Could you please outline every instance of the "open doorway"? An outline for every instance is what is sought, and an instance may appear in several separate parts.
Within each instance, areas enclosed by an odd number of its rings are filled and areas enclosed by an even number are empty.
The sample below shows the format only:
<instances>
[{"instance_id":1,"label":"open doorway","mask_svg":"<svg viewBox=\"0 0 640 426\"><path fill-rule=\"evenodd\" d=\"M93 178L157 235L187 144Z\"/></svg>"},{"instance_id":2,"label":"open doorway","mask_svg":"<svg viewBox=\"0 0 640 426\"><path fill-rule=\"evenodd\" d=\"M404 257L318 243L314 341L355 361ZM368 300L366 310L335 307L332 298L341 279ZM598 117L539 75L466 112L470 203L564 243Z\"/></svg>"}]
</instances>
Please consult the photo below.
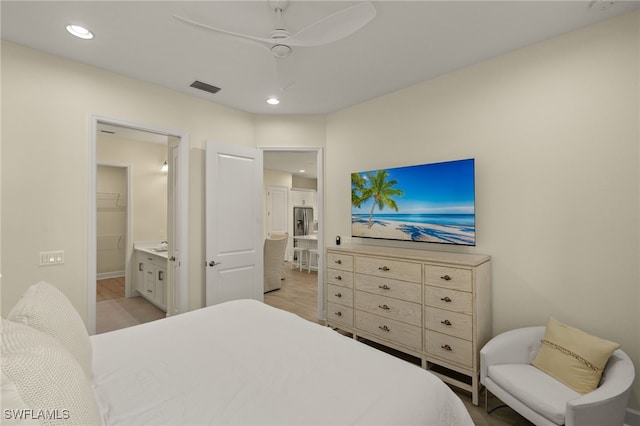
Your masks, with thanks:
<instances>
[{"instance_id":1,"label":"open doorway","mask_svg":"<svg viewBox=\"0 0 640 426\"><path fill-rule=\"evenodd\" d=\"M96 334L96 317L98 294L98 278L103 277L101 270L104 264L98 257L108 257L109 253L105 248L124 253L124 274L118 266L124 285L125 300L141 299L141 294L161 312L161 317L186 312L188 308L186 269L186 250L180 249L187 246L188 188L187 184L188 178L183 171L188 170L188 142L186 134L133 124L107 118L92 116L92 135L90 142L90 206L88 214L89 227L87 288L88 302L88 327L90 334ZM117 203L128 211L126 231L113 229L113 224L105 226L99 219L101 209L110 198L122 199ZM100 176L99 163L116 166L127 171L127 190L106 190L99 182ZM131 324L125 321L125 326L146 321L148 317L145 313L141 322L134 315L129 317ZM139 248L148 249L147 253L152 260L148 262L139 255Z\"/></svg>"},{"instance_id":2,"label":"open doorway","mask_svg":"<svg viewBox=\"0 0 640 426\"><path fill-rule=\"evenodd\" d=\"M323 161L322 148L263 148L265 207L265 238L269 237L272 231L280 233L280 229L269 229L270 224L279 224L284 221L273 217L274 214L284 215L289 242L286 250L284 266L285 276L280 289L265 294L265 303L281 308L313 321L322 322L324 318L323 255ZM283 188L287 191L286 196L281 195ZM287 204L278 207L275 202ZM270 198L275 192L276 196Z\"/></svg>"}]
</instances>

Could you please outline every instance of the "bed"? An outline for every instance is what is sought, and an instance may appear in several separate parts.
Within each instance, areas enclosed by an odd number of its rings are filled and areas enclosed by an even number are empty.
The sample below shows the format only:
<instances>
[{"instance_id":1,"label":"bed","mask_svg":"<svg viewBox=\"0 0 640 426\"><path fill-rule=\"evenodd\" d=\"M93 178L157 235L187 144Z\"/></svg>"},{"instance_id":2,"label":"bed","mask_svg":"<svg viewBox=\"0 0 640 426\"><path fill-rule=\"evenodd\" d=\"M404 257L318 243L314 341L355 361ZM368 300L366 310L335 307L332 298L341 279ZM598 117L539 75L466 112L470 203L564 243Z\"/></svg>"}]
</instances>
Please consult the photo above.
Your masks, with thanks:
<instances>
[{"instance_id":1,"label":"bed","mask_svg":"<svg viewBox=\"0 0 640 426\"><path fill-rule=\"evenodd\" d=\"M311 424L319 425L350 424L473 425L472 421L462 401L438 378L428 371L297 316L253 300L237 300L129 328L88 337L89 349L78 350L79 342L67 346L72 353L92 352L89 365L79 362L78 367L90 383L95 402L91 408L94 421L109 425L288 424L294 425ZM5 378L21 380L12 369L5 367L5 354L12 351L14 329L26 321L12 311L9 321L3 320L3 404L5 408ZM75 409L66 415L76 421L83 412ZM31 406L45 403L17 398L18 402Z\"/></svg>"}]
</instances>

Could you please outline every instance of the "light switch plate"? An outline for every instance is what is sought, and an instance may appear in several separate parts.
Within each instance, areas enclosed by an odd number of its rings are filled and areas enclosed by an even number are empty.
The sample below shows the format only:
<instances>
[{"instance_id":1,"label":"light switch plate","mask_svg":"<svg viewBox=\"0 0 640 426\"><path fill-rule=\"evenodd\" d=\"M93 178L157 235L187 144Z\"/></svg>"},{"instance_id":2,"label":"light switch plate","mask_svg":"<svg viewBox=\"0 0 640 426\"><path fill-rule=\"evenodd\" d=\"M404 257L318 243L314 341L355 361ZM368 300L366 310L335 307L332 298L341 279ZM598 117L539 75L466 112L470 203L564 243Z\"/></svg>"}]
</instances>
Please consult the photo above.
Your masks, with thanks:
<instances>
[{"instance_id":1,"label":"light switch plate","mask_svg":"<svg viewBox=\"0 0 640 426\"><path fill-rule=\"evenodd\" d=\"M64 264L64 251L51 251L49 252L40 252L40 266L45 266L59 264Z\"/></svg>"}]
</instances>

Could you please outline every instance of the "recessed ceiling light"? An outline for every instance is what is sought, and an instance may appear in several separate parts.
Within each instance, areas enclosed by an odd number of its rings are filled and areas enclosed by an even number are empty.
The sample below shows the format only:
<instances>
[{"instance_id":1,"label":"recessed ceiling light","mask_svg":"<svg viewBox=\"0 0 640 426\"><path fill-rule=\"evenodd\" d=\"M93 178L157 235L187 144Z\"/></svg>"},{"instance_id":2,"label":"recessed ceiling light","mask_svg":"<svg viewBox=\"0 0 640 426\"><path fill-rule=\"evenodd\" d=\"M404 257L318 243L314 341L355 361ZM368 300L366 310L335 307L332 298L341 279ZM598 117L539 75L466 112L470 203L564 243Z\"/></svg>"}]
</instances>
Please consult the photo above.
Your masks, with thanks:
<instances>
[{"instance_id":1,"label":"recessed ceiling light","mask_svg":"<svg viewBox=\"0 0 640 426\"><path fill-rule=\"evenodd\" d=\"M300 169L299 171L300 173L304 173L307 171L304 169Z\"/></svg>"},{"instance_id":2,"label":"recessed ceiling light","mask_svg":"<svg viewBox=\"0 0 640 426\"><path fill-rule=\"evenodd\" d=\"M280 102L278 98L274 97L271 97L267 99L267 103L271 105L278 105Z\"/></svg>"},{"instance_id":3,"label":"recessed ceiling light","mask_svg":"<svg viewBox=\"0 0 640 426\"><path fill-rule=\"evenodd\" d=\"M66 29L70 33L75 36L84 39L92 39L94 36L92 32L85 28L81 26L77 25L67 25Z\"/></svg>"}]
</instances>

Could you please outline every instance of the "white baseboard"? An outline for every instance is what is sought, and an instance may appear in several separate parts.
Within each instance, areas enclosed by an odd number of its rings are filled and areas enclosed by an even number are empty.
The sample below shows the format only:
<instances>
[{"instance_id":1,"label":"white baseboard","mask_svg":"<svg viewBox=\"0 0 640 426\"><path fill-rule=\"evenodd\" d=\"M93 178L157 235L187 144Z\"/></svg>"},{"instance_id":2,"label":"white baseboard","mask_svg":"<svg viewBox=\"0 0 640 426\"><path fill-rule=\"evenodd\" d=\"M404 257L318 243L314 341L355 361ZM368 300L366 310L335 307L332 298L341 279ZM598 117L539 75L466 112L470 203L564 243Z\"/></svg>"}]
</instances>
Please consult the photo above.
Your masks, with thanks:
<instances>
[{"instance_id":1,"label":"white baseboard","mask_svg":"<svg viewBox=\"0 0 640 426\"><path fill-rule=\"evenodd\" d=\"M625 418L625 426L640 426L640 411L635 410L630 408L627 408Z\"/></svg>"},{"instance_id":2,"label":"white baseboard","mask_svg":"<svg viewBox=\"0 0 640 426\"><path fill-rule=\"evenodd\" d=\"M125 271L114 271L112 272L108 272L96 274L96 279L98 280L112 278L124 277L125 275Z\"/></svg>"}]
</instances>

